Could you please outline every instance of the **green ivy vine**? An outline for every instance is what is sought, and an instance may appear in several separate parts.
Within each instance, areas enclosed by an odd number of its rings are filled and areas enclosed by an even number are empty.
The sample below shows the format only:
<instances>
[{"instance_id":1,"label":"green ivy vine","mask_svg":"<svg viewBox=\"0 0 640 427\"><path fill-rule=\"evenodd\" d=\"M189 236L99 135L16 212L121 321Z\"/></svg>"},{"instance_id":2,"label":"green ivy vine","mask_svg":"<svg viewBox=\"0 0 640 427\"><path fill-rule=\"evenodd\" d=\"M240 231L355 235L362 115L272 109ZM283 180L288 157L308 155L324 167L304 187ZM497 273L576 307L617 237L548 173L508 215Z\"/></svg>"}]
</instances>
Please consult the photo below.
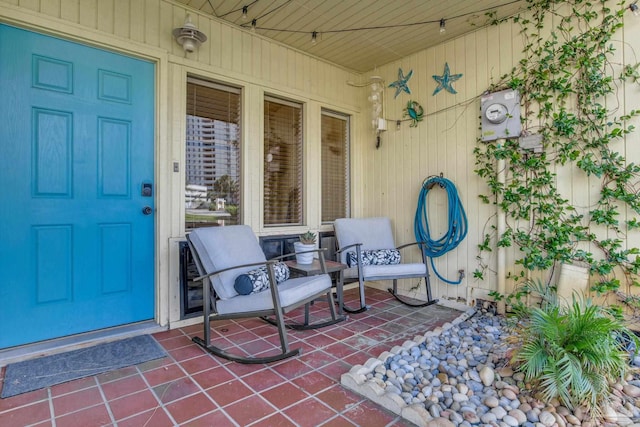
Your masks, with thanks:
<instances>
[{"instance_id":1,"label":"green ivy vine","mask_svg":"<svg viewBox=\"0 0 640 427\"><path fill-rule=\"evenodd\" d=\"M628 11L624 1L588 0L527 0L526 11L507 19L520 26L524 42L523 57L512 70L489 88L489 92L511 88L519 91L521 99L521 120L524 134L541 134L543 149L539 154L521 149L517 138L478 144L474 151L477 174L487 183L490 194L479 196L487 203L495 203L507 216L507 231L498 236L495 226L490 226L480 244L479 266L474 273L475 278L483 279L487 268L483 253L492 251L492 247L515 247L519 249L517 263L522 269L511 277L516 281L525 277L526 270L549 271L549 279L558 263L577 262L589 265L591 274L597 278L593 290L603 293L620 290L622 277L628 286L639 285L640 250L626 241L627 231L640 228L636 214L640 214L640 166L628 161L618 150L626 136L635 129L627 122L640 113L637 109L617 116L619 85L638 83L638 64L626 65L614 63L614 54L621 43L612 37L623 27L623 15ZM559 190L557 172L568 168L571 174L582 173L588 177L590 186L597 185L599 194L591 206L575 206ZM506 160L505 181L499 181L497 166L500 159Z\"/></svg>"}]
</instances>

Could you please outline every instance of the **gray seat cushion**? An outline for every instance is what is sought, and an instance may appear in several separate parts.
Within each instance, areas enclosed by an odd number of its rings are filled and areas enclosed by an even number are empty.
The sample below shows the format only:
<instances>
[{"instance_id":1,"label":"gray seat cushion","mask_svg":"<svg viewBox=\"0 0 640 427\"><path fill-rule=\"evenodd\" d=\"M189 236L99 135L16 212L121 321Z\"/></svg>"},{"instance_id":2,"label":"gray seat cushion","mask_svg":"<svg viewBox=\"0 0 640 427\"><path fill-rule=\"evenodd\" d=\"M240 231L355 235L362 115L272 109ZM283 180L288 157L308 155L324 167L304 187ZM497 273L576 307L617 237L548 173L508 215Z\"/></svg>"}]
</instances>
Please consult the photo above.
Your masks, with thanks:
<instances>
[{"instance_id":1,"label":"gray seat cushion","mask_svg":"<svg viewBox=\"0 0 640 427\"><path fill-rule=\"evenodd\" d=\"M252 229L246 225L236 225L232 226L199 228L190 232L189 238L196 250L207 273L239 265L254 263L266 262L265 256ZM238 295L234 287L235 278L239 275L254 270L256 266L231 270L211 277L212 286L220 300L230 299Z\"/></svg>"},{"instance_id":2,"label":"gray seat cushion","mask_svg":"<svg viewBox=\"0 0 640 427\"><path fill-rule=\"evenodd\" d=\"M361 250L395 249L395 245L391 225L389 218L383 217L376 217L374 218L343 218L334 220L334 228L339 247L343 248L356 243L362 243ZM340 254L340 263L347 264L347 251L355 251L355 246Z\"/></svg>"},{"instance_id":3,"label":"gray seat cushion","mask_svg":"<svg viewBox=\"0 0 640 427\"><path fill-rule=\"evenodd\" d=\"M396 278L402 276L424 276L426 273L426 266L422 263L408 263L406 264L382 265L369 265L363 267L363 277L366 282L370 278L374 277L381 280L387 277L390 279ZM343 273L345 279L358 278L358 272L357 267L347 268Z\"/></svg>"},{"instance_id":4,"label":"gray seat cushion","mask_svg":"<svg viewBox=\"0 0 640 427\"><path fill-rule=\"evenodd\" d=\"M290 306L297 304L301 301L308 299L325 291L328 292L331 287L331 278L326 274L314 276L290 279L278 285L278 289L281 305L285 309ZM268 289L261 292L248 295L240 295L234 298L217 301L217 310L218 314L239 313L271 309L273 308L273 303L271 295L271 291Z\"/></svg>"}]
</instances>

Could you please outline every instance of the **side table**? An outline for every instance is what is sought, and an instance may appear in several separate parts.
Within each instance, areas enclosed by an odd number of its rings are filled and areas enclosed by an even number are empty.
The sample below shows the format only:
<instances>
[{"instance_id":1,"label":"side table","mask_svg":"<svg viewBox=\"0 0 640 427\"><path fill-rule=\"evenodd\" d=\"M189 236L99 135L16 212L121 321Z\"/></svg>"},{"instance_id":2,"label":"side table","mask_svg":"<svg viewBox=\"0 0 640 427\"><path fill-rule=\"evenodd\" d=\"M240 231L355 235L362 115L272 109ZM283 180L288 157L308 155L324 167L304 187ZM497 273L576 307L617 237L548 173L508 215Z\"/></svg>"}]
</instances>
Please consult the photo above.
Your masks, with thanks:
<instances>
[{"instance_id":1,"label":"side table","mask_svg":"<svg viewBox=\"0 0 640 427\"><path fill-rule=\"evenodd\" d=\"M343 316L343 271L349 267L345 264L329 260L325 260L326 272L330 274L337 273L336 290L336 294L338 302L338 315ZM299 264L294 260L285 261L285 263L289 268L292 273L302 276L309 276L321 274L323 273L319 259L315 259L311 264Z\"/></svg>"}]
</instances>

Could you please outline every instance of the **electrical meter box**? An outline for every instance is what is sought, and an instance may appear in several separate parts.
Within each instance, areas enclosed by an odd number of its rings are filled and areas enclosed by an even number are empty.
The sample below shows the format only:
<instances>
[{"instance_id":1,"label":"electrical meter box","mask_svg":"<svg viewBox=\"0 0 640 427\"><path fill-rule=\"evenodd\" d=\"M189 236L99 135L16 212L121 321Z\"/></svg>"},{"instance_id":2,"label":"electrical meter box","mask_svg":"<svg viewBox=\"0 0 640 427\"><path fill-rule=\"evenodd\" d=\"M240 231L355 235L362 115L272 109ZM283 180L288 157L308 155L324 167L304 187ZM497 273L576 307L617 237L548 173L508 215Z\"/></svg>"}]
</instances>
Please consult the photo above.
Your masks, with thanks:
<instances>
[{"instance_id":1,"label":"electrical meter box","mask_svg":"<svg viewBox=\"0 0 640 427\"><path fill-rule=\"evenodd\" d=\"M481 137L482 141L490 141L500 139L518 138L521 132L520 111L520 99L518 91L514 90L505 90L485 95L481 97Z\"/></svg>"}]
</instances>

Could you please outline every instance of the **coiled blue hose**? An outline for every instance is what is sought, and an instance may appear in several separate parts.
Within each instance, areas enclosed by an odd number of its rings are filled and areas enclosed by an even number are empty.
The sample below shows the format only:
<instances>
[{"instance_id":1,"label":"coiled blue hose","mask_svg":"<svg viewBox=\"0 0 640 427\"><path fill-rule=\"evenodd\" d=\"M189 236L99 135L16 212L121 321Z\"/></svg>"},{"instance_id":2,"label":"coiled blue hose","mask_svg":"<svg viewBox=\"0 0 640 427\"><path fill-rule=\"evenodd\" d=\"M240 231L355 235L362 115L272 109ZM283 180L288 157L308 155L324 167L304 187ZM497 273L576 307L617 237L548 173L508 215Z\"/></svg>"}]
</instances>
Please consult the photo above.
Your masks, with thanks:
<instances>
[{"instance_id":1,"label":"coiled blue hose","mask_svg":"<svg viewBox=\"0 0 640 427\"><path fill-rule=\"evenodd\" d=\"M437 271L433 262L433 258L441 256L454 249L466 238L468 224L467 217L453 182L441 176L434 176L429 178L423 183L418 200L414 223L414 232L417 241L426 243L421 245L423 252L430 260L432 268L438 278L449 284L457 285L460 284L464 275L461 269L459 280L455 281L449 280L441 276ZM439 238L435 240L431 238L427 208L427 200L428 192L435 186L445 189L448 196L448 230Z\"/></svg>"}]
</instances>

